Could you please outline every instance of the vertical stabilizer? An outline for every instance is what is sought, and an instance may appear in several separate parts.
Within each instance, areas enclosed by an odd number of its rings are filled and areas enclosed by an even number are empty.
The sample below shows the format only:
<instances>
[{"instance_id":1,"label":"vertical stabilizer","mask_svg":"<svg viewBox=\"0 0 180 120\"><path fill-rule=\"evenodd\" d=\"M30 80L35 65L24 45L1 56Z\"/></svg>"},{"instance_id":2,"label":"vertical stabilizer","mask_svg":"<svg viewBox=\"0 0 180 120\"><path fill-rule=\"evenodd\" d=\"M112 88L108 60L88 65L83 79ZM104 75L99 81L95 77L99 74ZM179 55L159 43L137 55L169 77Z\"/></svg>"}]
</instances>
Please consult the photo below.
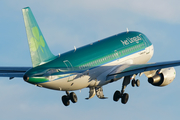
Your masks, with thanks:
<instances>
[{"instance_id":1,"label":"vertical stabilizer","mask_svg":"<svg viewBox=\"0 0 180 120\"><path fill-rule=\"evenodd\" d=\"M53 59L54 59L55 56L52 54L46 42L38 25L34 17L30 8L28 7L22 9L25 25L28 41L31 55L31 56L33 67L35 67L39 65L49 61Z\"/></svg>"}]
</instances>

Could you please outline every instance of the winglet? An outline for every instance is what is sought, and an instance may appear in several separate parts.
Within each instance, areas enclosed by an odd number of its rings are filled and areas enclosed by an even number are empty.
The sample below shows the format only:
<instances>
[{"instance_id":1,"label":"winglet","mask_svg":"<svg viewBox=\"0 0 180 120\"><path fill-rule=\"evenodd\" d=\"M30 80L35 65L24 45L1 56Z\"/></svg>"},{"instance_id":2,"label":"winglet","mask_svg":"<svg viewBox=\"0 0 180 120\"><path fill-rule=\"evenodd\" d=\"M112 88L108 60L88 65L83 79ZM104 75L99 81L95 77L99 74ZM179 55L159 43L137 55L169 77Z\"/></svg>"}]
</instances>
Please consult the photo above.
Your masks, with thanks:
<instances>
[{"instance_id":1,"label":"winglet","mask_svg":"<svg viewBox=\"0 0 180 120\"><path fill-rule=\"evenodd\" d=\"M22 9L25 25L28 41L31 55L31 56L33 67L35 67L39 65L47 62L55 58L55 57L51 52L47 44L39 27L36 21L30 8L28 7L26 7Z\"/></svg>"}]
</instances>

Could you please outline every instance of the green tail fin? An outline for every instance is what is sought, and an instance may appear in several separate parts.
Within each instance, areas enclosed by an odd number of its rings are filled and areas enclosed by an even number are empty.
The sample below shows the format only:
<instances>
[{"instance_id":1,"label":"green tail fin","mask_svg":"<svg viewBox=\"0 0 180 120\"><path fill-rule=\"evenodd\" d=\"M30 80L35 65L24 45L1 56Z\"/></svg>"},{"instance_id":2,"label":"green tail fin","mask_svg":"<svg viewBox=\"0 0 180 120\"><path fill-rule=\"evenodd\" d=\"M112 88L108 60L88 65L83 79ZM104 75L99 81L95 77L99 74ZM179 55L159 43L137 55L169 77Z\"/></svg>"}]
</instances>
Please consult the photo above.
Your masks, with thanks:
<instances>
[{"instance_id":1,"label":"green tail fin","mask_svg":"<svg viewBox=\"0 0 180 120\"><path fill-rule=\"evenodd\" d=\"M25 24L27 35L29 45L31 56L33 67L35 67L39 65L49 61L55 58L55 57L51 52L46 42L38 25L36 21L30 8L28 7L22 9Z\"/></svg>"}]
</instances>

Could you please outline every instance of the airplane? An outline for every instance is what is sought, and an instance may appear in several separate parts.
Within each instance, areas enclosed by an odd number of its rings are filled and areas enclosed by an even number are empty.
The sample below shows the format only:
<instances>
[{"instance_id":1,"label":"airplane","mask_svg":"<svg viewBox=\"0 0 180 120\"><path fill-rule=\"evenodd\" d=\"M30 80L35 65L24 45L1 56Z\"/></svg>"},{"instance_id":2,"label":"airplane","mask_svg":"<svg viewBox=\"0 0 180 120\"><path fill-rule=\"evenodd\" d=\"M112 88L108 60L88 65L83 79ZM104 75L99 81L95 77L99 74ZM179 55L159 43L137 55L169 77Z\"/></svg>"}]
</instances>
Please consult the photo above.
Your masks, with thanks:
<instances>
[{"instance_id":1,"label":"airplane","mask_svg":"<svg viewBox=\"0 0 180 120\"><path fill-rule=\"evenodd\" d=\"M133 87L137 86L138 87L140 86L140 82L136 77L137 75L142 76L140 75L144 74L148 77L148 82L154 86L165 86L171 83L175 79L176 73L174 66L180 66L180 60L163 62L151 63L146 63L152 58L154 51L153 45L150 41L143 33L135 31L129 31L127 28L127 31L115 35L78 48L74 47L74 49L56 56L52 54L35 19L30 7L26 7L22 9L29 46L31 57L32 63L32 67L0 67L0 77L8 77L11 79L18 77L23 78L27 82L36 86L55 90L64 91L66 94L62 96L62 103L66 106L70 105L70 100L72 103L76 103L78 99L75 93L70 91L80 90L84 88L89 88L89 96L85 99L90 99L96 96L101 99L107 99L104 95L102 86L106 85L115 81L123 79L122 86L121 90L116 90L112 99L116 102L121 99L122 104L126 104L129 97L129 93L125 93L125 89L130 83Z\"/></svg>"}]
</instances>

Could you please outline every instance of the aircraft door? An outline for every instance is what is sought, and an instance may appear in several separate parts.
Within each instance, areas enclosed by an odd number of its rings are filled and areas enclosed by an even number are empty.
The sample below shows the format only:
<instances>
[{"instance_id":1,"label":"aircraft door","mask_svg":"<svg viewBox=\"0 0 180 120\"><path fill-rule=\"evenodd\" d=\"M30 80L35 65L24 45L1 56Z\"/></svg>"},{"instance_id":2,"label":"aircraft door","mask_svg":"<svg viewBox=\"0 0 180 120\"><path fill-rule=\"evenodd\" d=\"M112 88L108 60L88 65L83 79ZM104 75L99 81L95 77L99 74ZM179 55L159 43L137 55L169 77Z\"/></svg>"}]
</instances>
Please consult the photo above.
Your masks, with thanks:
<instances>
[{"instance_id":1,"label":"aircraft door","mask_svg":"<svg viewBox=\"0 0 180 120\"><path fill-rule=\"evenodd\" d=\"M150 52L150 47L146 47L146 54L149 54Z\"/></svg>"},{"instance_id":2,"label":"aircraft door","mask_svg":"<svg viewBox=\"0 0 180 120\"><path fill-rule=\"evenodd\" d=\"M67 60L63 61L69 71L74 69L73 68L73 67L71 63Z\"/></svg>"},{"instance_id":3,"label":"aircraft door","mask_svg":"<svg viewBox=\"0 0 180 120\"><path fill-rule=\"evenodd\" d=\"M148 44L145 37L142 35L141 36L141 37L143 40L145 44L146 48L145 47L146 54L149 54L150 52L150 47L149 49Z\"/></svg>"},{"instance_id":4,"label":"aircraft door","mask_svg":"<svg viewBox=\"0 0 180 120\"><path fill-rule=\"evenodd\" d=\"M64 60L66 61L63 61L66 66L68 71L73 71L74 70L72 65L68 60ZM74 78L74 74L70 74L69 78L68 76L68 81L72 81Z\"/></svg>"}]
</instances>

